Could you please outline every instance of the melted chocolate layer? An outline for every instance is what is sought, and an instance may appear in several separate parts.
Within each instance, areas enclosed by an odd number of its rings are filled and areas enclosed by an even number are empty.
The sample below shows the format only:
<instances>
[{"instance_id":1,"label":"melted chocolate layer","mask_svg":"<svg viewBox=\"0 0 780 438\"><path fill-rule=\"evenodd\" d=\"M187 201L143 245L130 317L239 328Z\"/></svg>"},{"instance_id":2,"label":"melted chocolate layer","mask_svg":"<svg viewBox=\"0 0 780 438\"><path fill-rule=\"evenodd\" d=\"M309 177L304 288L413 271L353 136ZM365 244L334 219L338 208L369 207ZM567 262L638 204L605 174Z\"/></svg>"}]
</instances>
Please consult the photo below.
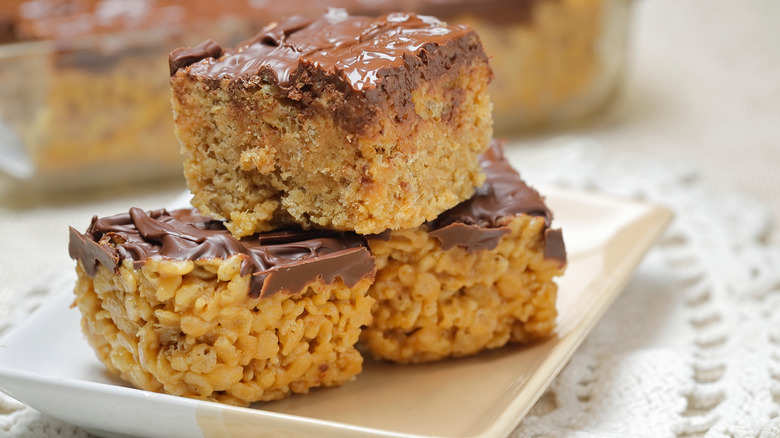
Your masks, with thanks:
<instances>
[{"instance_id":1,"label":"melted chocolate layer","mask_svg":"<svg viewBox=\"0 0 780 438\"><path fill-rule=\"evenodd\" d=\"M190 66L189 74L213 80L225 78L244 78L271 73L281 88L290 88L305 70L320 70L328 74L338 76L355 90L376 87L388 69L402 66L408 56L425 58L438 47L474 32L466 26L446 26L436 18L404 13L393 13L377 17L348 16L343 10L334 9L321 18L314 20L298 16L290 17L267 27L256 37L220 58L204 54L203 61ZM173 74L180 67L170 64Z\"/></svg>"},{"instance_id":2,"label":"melted chocolate layer","mask_svg":"<svg viewBox=\"0 0 780 438\"><path fill-rule=\"evenodd\" d=\"M473 252L485 249L492 250L496 248L501 238L511 231L506 227L490 228L484 228L477 225L472 225L455 222L441 228L435 229L428 233L439 239L443 250L448 250L456 246L460 246L464 248L469 252Z\"/></svg>"},{"instance_id":3,"label":"melted chocolate layer","mask_svg":"<svg viewBox=\"0 0 780 438\"><path fill-rule=\"evenodd\" d=\"M331 284L338 276L347 286L352 287L363 278L375 273L374 257L369 253L363 238L354 234L327 232L291 230L257 235L239 240L230 235L220 222L201 216L194 208L171 211L161 210L147 212L134 208L127 213L103 218L94 217L90 226L83 235L71 227L69 250L71 257L81 261L87 274L94 277L99 263L115 271L124 259L132 260L136 268L142 265L150 258L157 257L174 260L226 259L237 254L243 258L241 275L252 275L250 295L256 297L266 297L278 292L296 293L318 279Z\"/></svg>"},{"instance_id":4,"label":"melted chocolate layer","mask_svg":"<svg viewBox=\"0 0 780 438\"><path fill-rule=\"evenodd\" d=\"M502 236L510 232L504 225L506 218L522 214L545 217L545 258L559 260L562 264L566 264L566 253L561 231L549 229L553 217L541 196L524 182L505 157L503 151L503 142L494 139L488 150L480 156L480 163L486 175L486 181L476 192L474 196L440 215L433 221L428 223L430 234L438 238L445 250L459 245L471 252L485 249L494 250Z\"/></svg>"},{"instance_id":5,"label":"melted chocolate layer","mask_svg":"<svg viewBox=\"0 0 780 438\"><path fill-rule=\"evenodd\" d=\"M169 56L169 64L170 74L173 75L178 69L186 67L205 58L219 58L224 52L223 48L214 41L209 39L194 47L190 48L179 48L173 51Z\"/></svg>"}]
</instances>

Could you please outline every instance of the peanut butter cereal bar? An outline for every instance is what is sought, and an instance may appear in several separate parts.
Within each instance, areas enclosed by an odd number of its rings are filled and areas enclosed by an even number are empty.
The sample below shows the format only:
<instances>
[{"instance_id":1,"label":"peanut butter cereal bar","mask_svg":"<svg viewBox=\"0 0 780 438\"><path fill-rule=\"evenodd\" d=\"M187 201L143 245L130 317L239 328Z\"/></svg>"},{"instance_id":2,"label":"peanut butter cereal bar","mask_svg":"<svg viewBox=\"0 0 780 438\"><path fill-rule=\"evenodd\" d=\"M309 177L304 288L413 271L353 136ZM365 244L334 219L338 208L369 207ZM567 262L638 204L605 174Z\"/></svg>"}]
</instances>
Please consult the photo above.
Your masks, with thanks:
<instances>
[{"instance_id":1,"label":"peanut butter cereal bar","mask_svg":"<svg viewBox=\"0 0 780 438\"><path fill-rule=\"evenodd\" d=\"M253 39L229 51L210 41L194 48L175 50L170 57L175 130L185 154L185 177L194 196L193 205L211 217L225 219L227 228L238 237L269 230L282 222L369 234L391 229L415 227L469 198L484 179L477 156L488 147L492 132L491 104L486 90L492 74L478 36L468 26L448 26L433 17L394 13L374 18L347 15L343 10L334 10L315 20L295 16L269 26Z\"/></svg>"},{"instance_id":2,"label":"peanut butter cereal bar","mask_svg":"<svg viewBox=\"0 0 780 438\"><path fill-rule=\"evenodd\" d=\"M376 357L402 363L424 362L475 354L483 350L501 347L509 342L524 343L548 336L555 327L557 286L552 279L564 273L566 255L560 230L549 228L552 217L539 194L526 185L504 157L501 145L495 141L481 159L488 180L471 199L442 214L435 220L413 229L386 232L368 239L369 246L377 261L377 277L368 294L377 300L372 309L373 321L361 334L361 344Z\"/></svg>"},{"instance_id":3,"label":"peanut butter cereal bar","mask_svg":"<svg viewBox=\"0 0 780 438\"><path fill-rule=\"evenodd\" d=\"M372 299L365 294L375 275L375 263L362 238L354 234L284 231L259 235L239 240L230 235L220 222L211 220L190 209L146 212L132 208L128 214L94 219L84 235L70 228L70 256L77 260L76 305L82 313L82 331L107 369L140 389L238 405L283 398L292 393L305 393L312 387L340 385L360 372L363 359L355 347L361 327L370 323Z\"/></svg>"}]
</instances>

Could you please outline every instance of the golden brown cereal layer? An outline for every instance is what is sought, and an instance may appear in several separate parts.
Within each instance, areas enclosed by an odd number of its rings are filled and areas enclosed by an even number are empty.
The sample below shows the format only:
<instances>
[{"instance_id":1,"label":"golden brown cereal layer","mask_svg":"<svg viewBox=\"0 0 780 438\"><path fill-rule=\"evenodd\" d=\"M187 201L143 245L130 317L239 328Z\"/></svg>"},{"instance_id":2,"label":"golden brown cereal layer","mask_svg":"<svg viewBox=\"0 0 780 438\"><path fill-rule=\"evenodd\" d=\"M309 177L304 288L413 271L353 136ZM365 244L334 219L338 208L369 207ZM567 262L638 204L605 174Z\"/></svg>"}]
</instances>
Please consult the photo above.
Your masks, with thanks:
<instances>
[{"instance_id":1,"label":"golden brown cereal layer","mask_svg":"<svg viewBox=\"0 0 780 438\"><path fill-rule=\"evenodd\" d=\"M554 330L556 313L555 304L557 287L552 278L564 273L561 260L544 258L545 218L521 215L507 220L504 225L511 231L502 237L495 249L470 252L460 246L442 251L439 240L428 233L426 226L389 233L389 239L370 238L369 245L377 260L377 279L368 292L376 301L372 309L373 321L362 333L361 342L375 357L402 363L428 362L445 358L471 355L486 349L498 348L510 342L524 343L545 337Z\"/></svg>"},{"instance_id":2,"label":"golden brown cereal layer","mask_svg":"<svg viewBox=\"0 0 780 438\"><path fill-rule=\"evenodd\" d=\"M250 277L240 275L242 258L235 256L227 259L184 261L150 259L139 269L134 268L131 260L125 259L115 272L100 264L94 277L87 275L80 260L77 266L76 304L82 313L82 328L89 342L109 370L141 389L200 399L240 405L283 398L292 393L306 393L311 387L341 385L360 372L363 360L354 346L362 327L371 321L370 308L374 300L365 294L372 279L369 275L350 289L339 279L329 286L318 280L296 294L276 293L267 298L254 298L248 294Z\"/></svg>"}]
</instances>

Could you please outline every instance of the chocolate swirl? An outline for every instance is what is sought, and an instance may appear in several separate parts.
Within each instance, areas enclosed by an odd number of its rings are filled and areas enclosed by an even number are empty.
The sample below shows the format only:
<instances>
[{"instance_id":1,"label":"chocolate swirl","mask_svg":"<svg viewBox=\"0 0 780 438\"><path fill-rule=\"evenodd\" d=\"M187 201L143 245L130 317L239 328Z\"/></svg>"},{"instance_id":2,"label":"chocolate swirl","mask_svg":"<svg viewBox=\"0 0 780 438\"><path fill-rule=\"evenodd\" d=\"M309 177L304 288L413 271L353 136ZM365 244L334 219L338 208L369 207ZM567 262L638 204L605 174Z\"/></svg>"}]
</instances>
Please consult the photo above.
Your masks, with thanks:
<instances>
[{"instance_id":1,"label":"chocolate swirl","mask_svg":"<svg viewBox=\"0 0 780 438\"><path fill-rule=\"evenodd\" d=\"M319 278L329 284L340 278L347 286L352 287L363 278L375 273L374 257L369 253L363 238L354 234L344 233L292 230L261 234L238 240L231 235L220 222L201 216L194 208L170 211L160 210L148 212L133 207L128 213L104 218L94 217L90 226L83 235L71 227L69 249L71 258L81 261L87 275L95 276L99 263L115 271L123 260L131 260L137 269L149 259L156 257L173 260L226 259L237 254L243 259L241 275L252 275L249 294L254 297L266 297L278 292L296 293Z\"/></svg>"},{"instance_id":2,"label":"chocolate swirl","mask_svg":"<svg viewBox=\"0 0 780 438\"><path fill-rule=\"evenodd\" d=\"M503 226L508 218L523 214L545 217L545 258L558 260L564 265L566 261L566 254L561 232L549 228L552 220L552 214L545 204L542 196L524 182L505 157L503 151L503 142L494 139L489 148L480 157L480 163L486 175L486 182L477 189L474 196L438 216L434 221L428 223L430 234L438 238L445 250L459 245L470 251L495 248L503 235L508 234L510 230Z\"/></svg>"}]
</instances>

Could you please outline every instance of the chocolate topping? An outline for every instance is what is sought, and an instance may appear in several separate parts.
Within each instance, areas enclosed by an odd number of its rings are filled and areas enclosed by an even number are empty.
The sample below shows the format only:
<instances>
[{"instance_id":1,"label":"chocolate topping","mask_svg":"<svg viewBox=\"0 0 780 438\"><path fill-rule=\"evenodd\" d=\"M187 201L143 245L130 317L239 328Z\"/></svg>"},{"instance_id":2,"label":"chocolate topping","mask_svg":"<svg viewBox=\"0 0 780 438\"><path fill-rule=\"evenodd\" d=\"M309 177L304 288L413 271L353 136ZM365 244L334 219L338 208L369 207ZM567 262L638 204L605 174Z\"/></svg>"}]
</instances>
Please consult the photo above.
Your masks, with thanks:
<instances>
[{"instance_id":1,"label":"chocolate topping","mask_svg":"<svg viewBox=\"0 0 780 438\"><path fill-rule=\"evenodd\" d=\"M224 52L221 46L212 40L209 39L194 47L190 48L179 48L174 50L169 56L169 64L170 74L173 75L178 69L186 67L205 58L219 58Z\"/></svg>"},{"instance_id":2,"label":"chocolate topping","mask_svg":"<svg viewBox=\"0 0 780 438\"><path fill-rule=\"evenodd\" d=\"M544 259L553 259L561 261L564 265L566 262L566 251L561 229L553 229L547 228L544 235L545 241L545 246Z\"/></svg>"},{"instance_id":3,"label":"chocolate topping","mask_svg":"<svg viewBox=\"0 0 780 438\"><path fill-rule=\"evenodd\" d=\"M527 185L506 159L503 153L503 141L493 140L488 150L480 156L480 163L486 175L486 181L481 187L477 188L475 195L470 199L461 203L440 215L435 221L434 228L441 228L452 223L463 223L488 228L495 228L501 226L500 222L503 218L521 214L526 214L545 217L545 222L548 227L552 219L551 213L538 193Z\"/></svg>"},{"instance_id":4,"label":"chocolate topping","mask_svg":"<svg viewBox=\"0 0 780 438\"><path fill-rule=\"evenodd\" d=\"M501 238L510 231L507 227L492 228L484 228L477 225L472 225L456 222L440 228L430 231L430 234L439 239L443 250L448 250L456 246L464 247L469 252L473 252L484 249L492 250L496 248Z\"/></svg>"},{"instance_id":5,"label":"chocolate topping","mask_svg":"<svg viewBox=\"0 0 780 438\"><path fill-rule=\"evenodd\" d=\"M198 82L207 89L234 89L234 105L254 105L254 99L242 103L246 92L270 84L264 92L272 92L287 105L297 106L304 118L322 113L332 114L338 125L347 132L363 135L377 133L384 118L393 117L399 124L419 120L412 93L423 83L451 83L468 68L478 69L483 66L490 78L487 56L476 33L466 26L447 26L432 17L401 13L394 13L376 17L351 16L339 9L332 9L326 14L316 19L294 16L268 26L252 39L225 53L220 58L206 57L182 69L171 63L173 75L184 75ZM450 102L443 110L442 119L446 120L457 107ZM453 98L461 90L455 88Z\"/></svg>"},{"instance_id":6,"label":"chocolate topping","mask_svg":"<svg viewBox=\"0 0 780 438\"><path fill-rule=\"evenodd\" d=\"M463 26L446 26L433 17L402 13L392 13L375 18L348 15L341 9L331 9L325 16L315 20L297 16L290 17L267 27L257 36L220 59L211 59L203 56L203 61L191 67L190 74L212 79L231 78L244 78L271 73L281 88L290 88L307 68L322 70L328 74L338 76L356 91L376 86L388 69L404 65L404 56L426 56L420 53L433 51L438 47L472 32L470 28ZM173 63L170 68L175 72Z\"/></svg>"},{"instance_id":7,"label":"chocolate topping","mask_svg":"<svg viewBox=\"0 0 780 438\"><path fill-rule=\"evenodd\" d=\"M430 234L438 238L444 250L457 246L465 247L470 252L486 249L494 250L503 235L509 233L509 229L503 226L507 218L522 214L545 217L545 258L556 259L565 264L566 256L561 231L549 229L553 216L541 196L524 182L505 157L503 153L503 142L494 139L489 148L480 157L480 163L486 175L486 182L477 189L474 196L438 216L435 220L429 223Z\"/></svg>"},{"instance_id":8,"label":"chocolate topping","mask_svg":"<svg viewBox=\"0 0 780 438\"><path fill-rule=\"evenodd\" d=\"M128 213L99 219L94 217L84 236L71 227L69 250L71 257L81 261L87 274L94 277L99 263L115 271L124 259L132 260L137 269L152 257L179 260L225 259L238 254L243 258L241 275L252 275L250 295L254 297L266 297L278 292L296 293L319 278L328 283L333 283L338 276L349 288L365 277L375 273L374 258L368 251L363 238L354 234L331 232L291 230L257 235L239 240L230 235L221 222L201 216L194 208L170 211L160 210L147 212L134 208Z\"/></svg>"}]
</instances>

